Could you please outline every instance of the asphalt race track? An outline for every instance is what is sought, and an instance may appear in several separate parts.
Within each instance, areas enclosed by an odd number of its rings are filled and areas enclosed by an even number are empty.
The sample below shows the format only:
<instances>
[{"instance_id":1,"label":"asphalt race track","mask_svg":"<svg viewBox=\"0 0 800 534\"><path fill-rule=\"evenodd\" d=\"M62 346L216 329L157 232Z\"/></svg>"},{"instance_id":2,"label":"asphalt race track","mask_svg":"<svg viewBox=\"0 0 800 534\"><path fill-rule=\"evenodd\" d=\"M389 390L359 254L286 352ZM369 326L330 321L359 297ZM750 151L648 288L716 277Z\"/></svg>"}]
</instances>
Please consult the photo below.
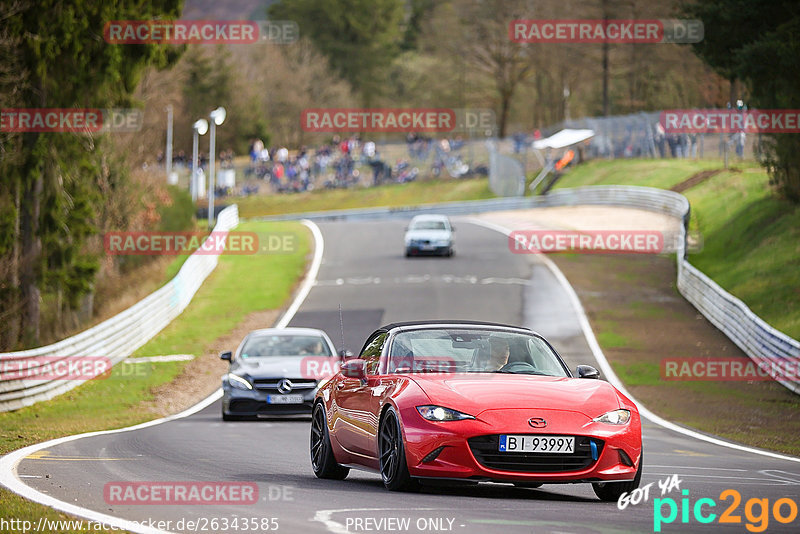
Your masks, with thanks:
<instances>
[{"instance_id":1,"label":"asphalt race track","mask_svg":"<svg viewBox=\"0 0 800 534\"><path fill-rule=\"evenodd\" d=\"M746 523L762 525L761 504L747 503L753 498L768 499L768 531L800 532L800 517L785 525L774 517L773 502L784 497L800 507L800 464L706 443L645 421L645 465L642 486L650 484L648 500L620 511L615 503L600 503L589 485L548 485L533 490L498 484L427 488L416 495L384 491L378 474L353 470L345 481L316 480L311 470L308 450L309 420L280 420L222 423L219 400L192 416L139 430L91 437L54 446L21 461L17 471L26 484L57 499L102 513L137 521L172 520L169 530L175 531L178 520L222 518L277 518L278 532L442 532L475 533L654 532L654 499L662 498L658 483L677 473L681 485L662 497L675 499L675 521L662 525L661 532L747 532ZM551 272L534 257L510 254L503 234L456 219L456 255L452 258L403 258L403 221L327 223L320 225L325 241L325 256L316 284L290 324L324 328L337 345L341 344L338 307L344 309L345 346L356 353L367 335L379 324L412 319L473 319L527 325L547 336L573 369L578 364L597 365L575 319L575 311ZM209 481L256 482L260 499L253 505L108 505L102 492L106 483L133 481ZM705 497L718 504L701 508L703 515L716 514L715 521L703 525L694 516L695 502ZM735 503L729 518L740 522L719 523L720 514ZM742 502L719 495L726 489L738 490ZM197 531L225 532L207 525ZM778 512L788 516L791 507L785 504ZM669 507L662 504L664 517L669 515Z\"/></svg>"}]
</instances>

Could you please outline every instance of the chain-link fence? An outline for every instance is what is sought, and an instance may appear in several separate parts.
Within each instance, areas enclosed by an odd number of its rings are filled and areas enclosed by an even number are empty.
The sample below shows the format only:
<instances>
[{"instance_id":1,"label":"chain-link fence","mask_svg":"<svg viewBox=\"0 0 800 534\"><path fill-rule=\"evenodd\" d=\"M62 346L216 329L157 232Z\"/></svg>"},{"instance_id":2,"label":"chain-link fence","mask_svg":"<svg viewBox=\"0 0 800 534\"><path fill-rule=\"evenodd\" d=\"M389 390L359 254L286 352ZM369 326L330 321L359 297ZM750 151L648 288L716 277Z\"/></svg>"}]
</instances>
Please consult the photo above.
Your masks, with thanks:
<instances>
[{"instance_id":1,"label":"chain-link fence","mask_svg":"<svg viewBox=\"0 0 800 534\"><path fill-rule=\"evenodd\" d=\"M526 177L525 170L523 163L512 157L499 153L497 144L493 139L486 142L489 155L489 187L494 194L501 197L523 196L525 191L525 185Z\"/></svg>"},{"instance_id":2,"label":"chain-link fence","mask_svg":"<svg viewBox=\"0 0 800 534\"><path fill-rule=\"evenodd\" d=\"M758 139L757 135L738 133L667 133L659 122L661 112L643 112L634 114L604 117L591 117L563 121L548 128L541 133L545 137L566 128L577 129L592 129L596 135L578 148L581 159L606 158L610 159L625 158L724 158L752 158Z\"/></svg>"}]
</instances>

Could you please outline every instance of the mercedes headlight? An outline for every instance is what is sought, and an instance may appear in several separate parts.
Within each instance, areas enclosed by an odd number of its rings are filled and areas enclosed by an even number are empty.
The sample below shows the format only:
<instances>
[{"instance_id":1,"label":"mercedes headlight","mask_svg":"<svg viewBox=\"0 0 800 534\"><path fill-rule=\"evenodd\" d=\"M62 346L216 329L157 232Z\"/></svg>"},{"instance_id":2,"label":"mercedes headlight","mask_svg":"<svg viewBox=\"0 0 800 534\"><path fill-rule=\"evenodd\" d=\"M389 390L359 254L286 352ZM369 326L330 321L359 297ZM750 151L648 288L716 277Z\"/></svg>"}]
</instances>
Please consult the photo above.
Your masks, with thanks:
<instances>
[{"instance_id":1,"label":"mercedes headlight","mask_svg":"<svg viewBox=\"0 0 800 534\"><path fill-rule=\"evenodd\" d=\"M614 425L623 425L628 423L631 416L631 411L624 409L620 409L616 410L613 410L593 419L593 421Z\"/></svg>"},{"instance_id":2,"label":"mercedes headlight","mask_svg":"<svg viewBox=\"0 0 800 534\"><path fill-rule=\"evenodd\" d=\"M431 421L452 421L470 419L475 419L475 417L452 409L434 405L425 405L423 406L418 406L417 410L424 419Z\"/></svg>"},{"instance_id":3,"label":"mercedes headlight","mask_svg":"<svg viewBox=\"0 0 800 534\"><path fill-rule=\"evenodd\" d=\"M229 373L227 376L228 381L231 386L238 389L252 390L253 388L249 381L242 377L232 373Z\"/></svg>"}]
</instances>

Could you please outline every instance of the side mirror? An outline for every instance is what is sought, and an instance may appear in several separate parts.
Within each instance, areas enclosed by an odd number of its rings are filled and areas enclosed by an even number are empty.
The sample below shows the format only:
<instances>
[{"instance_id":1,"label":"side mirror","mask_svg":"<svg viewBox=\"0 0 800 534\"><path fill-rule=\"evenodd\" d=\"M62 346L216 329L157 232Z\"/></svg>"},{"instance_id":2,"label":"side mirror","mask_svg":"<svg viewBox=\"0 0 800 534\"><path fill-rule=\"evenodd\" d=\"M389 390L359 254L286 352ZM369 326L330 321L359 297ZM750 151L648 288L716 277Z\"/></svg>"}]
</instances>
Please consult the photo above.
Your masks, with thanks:
<instances>
[{"instance_id":1,"label":"side mirror","mask_svg":"<svg viewBox=\"0 0 800 534\"><path fill-rule=\"evenodd\" d=\"M230 362L232 359L232 352L230 351L225 351L220 353L220 358L221 360L225 360Z\"/></svg>"},{"instance_id":2,"label":"side mirror","mask_svg":"<svg viewBox=\"0 0 800 534\"><path fill-rule=\"evenodd\" d=\"M362 359L352 359L342 364L341 369L343 376L350 378L358 379L362 381L366 381L366 361Z\"/></svg>"},{"instance_id":3,"label":"side mirror","mask_svg":"<svg viewBox=\"0 0 800 534\"><path fill-rule=\"evenodd\" d=\"M456 230L457 229L453 226L451 226L450 229L451 232L455 232Z\"/></svg>"},{"instance_id":4,"label":"side mirror","mask_svg":"<svg viewBox=\"0 0 800 534\"><path fill-rule=\"evenodd\" d=\"M592 366L586 365L579 365L576 369L576 373L578 378L599 379L600 375L598 370Z\"/></svg>"},{"instance_id":5,"label":"side mirror","mask_svg":"<svg viewBox=\"0 0 800 534\"><path fill-rule=\"evenodd\" d=\"M341 361L344 361L353 356L353 354L350 350L346 349L343 349L339 350L338 355Z\"/></svg>"}]
</instances>

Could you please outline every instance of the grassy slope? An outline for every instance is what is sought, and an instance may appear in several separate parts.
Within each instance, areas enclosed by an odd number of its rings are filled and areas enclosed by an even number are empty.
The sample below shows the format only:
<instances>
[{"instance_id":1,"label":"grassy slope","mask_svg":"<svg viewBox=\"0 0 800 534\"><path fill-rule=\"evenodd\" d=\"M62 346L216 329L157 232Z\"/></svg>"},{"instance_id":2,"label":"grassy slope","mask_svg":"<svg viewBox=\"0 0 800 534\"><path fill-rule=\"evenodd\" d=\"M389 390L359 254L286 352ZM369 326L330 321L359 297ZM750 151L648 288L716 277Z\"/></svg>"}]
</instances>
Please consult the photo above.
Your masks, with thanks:
<instances>
[{"instance_id":1,"label":"grassy slope","mask_svg":"<svg viewBox=\"0 0 800 534\"><path fill-rule=\"evenodd\" d=\"M369 188L360 188L329 190L318 190L305 193L248 197L235 200L239 205L240 217L247 218L268 215L338 209L386 206L400 206L462 200L476 200L495 197L488 188L488 179L474 178L476 179L418 181L405 184L392 184Z\"/></svg>"},{"instance_id":2,"label":"grassy slope","mask_svg":"<svg viewBox=\"0 0 800 534\"><path fill-rule=\"evenodd\" d=\"M773 326L796 339L800 339L800 207L774 198L768 187L766 174L759 169L745 169L740 173L722 173L686 192L694 210L693 225L700 230L704 240L702 253L691 256L690 261L728 291L740 298L758 315Z\"/></svg>"},{"instance_id":3,"label":"grassy slope","mask_svg":"<svg viewBox=\"0 0 800 534\"><path fill-rule=\"evenodd\" d=\"M771 192L765 171L751 162L737 163L742 172L725 171L684 192L692 206L692 228L700 231L705 245L702 252L691 256L690 261L727 290L744 301L753 311L774 327L795 338L800 338L800 228L800 206L793 206L776 198ZM571 171L558 182L557 188L615 184L653 186L667 189L700 171L722 167L719 161L667 160L616 160L590 162Z\"/></svg>"},{"instance_id":4,"label":"grassy slope","mask_svg":"<svg viewBox=\"0 0 800 534\"><path fill-rule=\"evenodd\" d=\"M168 326L155 338L136 351L135 356L142 356L187 353L196 355L210 342L230 330L246 316L253 311L278 308L288 298L294 283L304 267L306 256L310 249L310 236L306 228L296 223L277 223L251 222L241 224L235 231L262 233L266 231L296 235L297 250L292 254L252 255L233 255L223 256L216 270L214 279L207 281L180 318ZM242 280L250 280L246 286L242 284Z\"/></svg>"}]
</instances>

